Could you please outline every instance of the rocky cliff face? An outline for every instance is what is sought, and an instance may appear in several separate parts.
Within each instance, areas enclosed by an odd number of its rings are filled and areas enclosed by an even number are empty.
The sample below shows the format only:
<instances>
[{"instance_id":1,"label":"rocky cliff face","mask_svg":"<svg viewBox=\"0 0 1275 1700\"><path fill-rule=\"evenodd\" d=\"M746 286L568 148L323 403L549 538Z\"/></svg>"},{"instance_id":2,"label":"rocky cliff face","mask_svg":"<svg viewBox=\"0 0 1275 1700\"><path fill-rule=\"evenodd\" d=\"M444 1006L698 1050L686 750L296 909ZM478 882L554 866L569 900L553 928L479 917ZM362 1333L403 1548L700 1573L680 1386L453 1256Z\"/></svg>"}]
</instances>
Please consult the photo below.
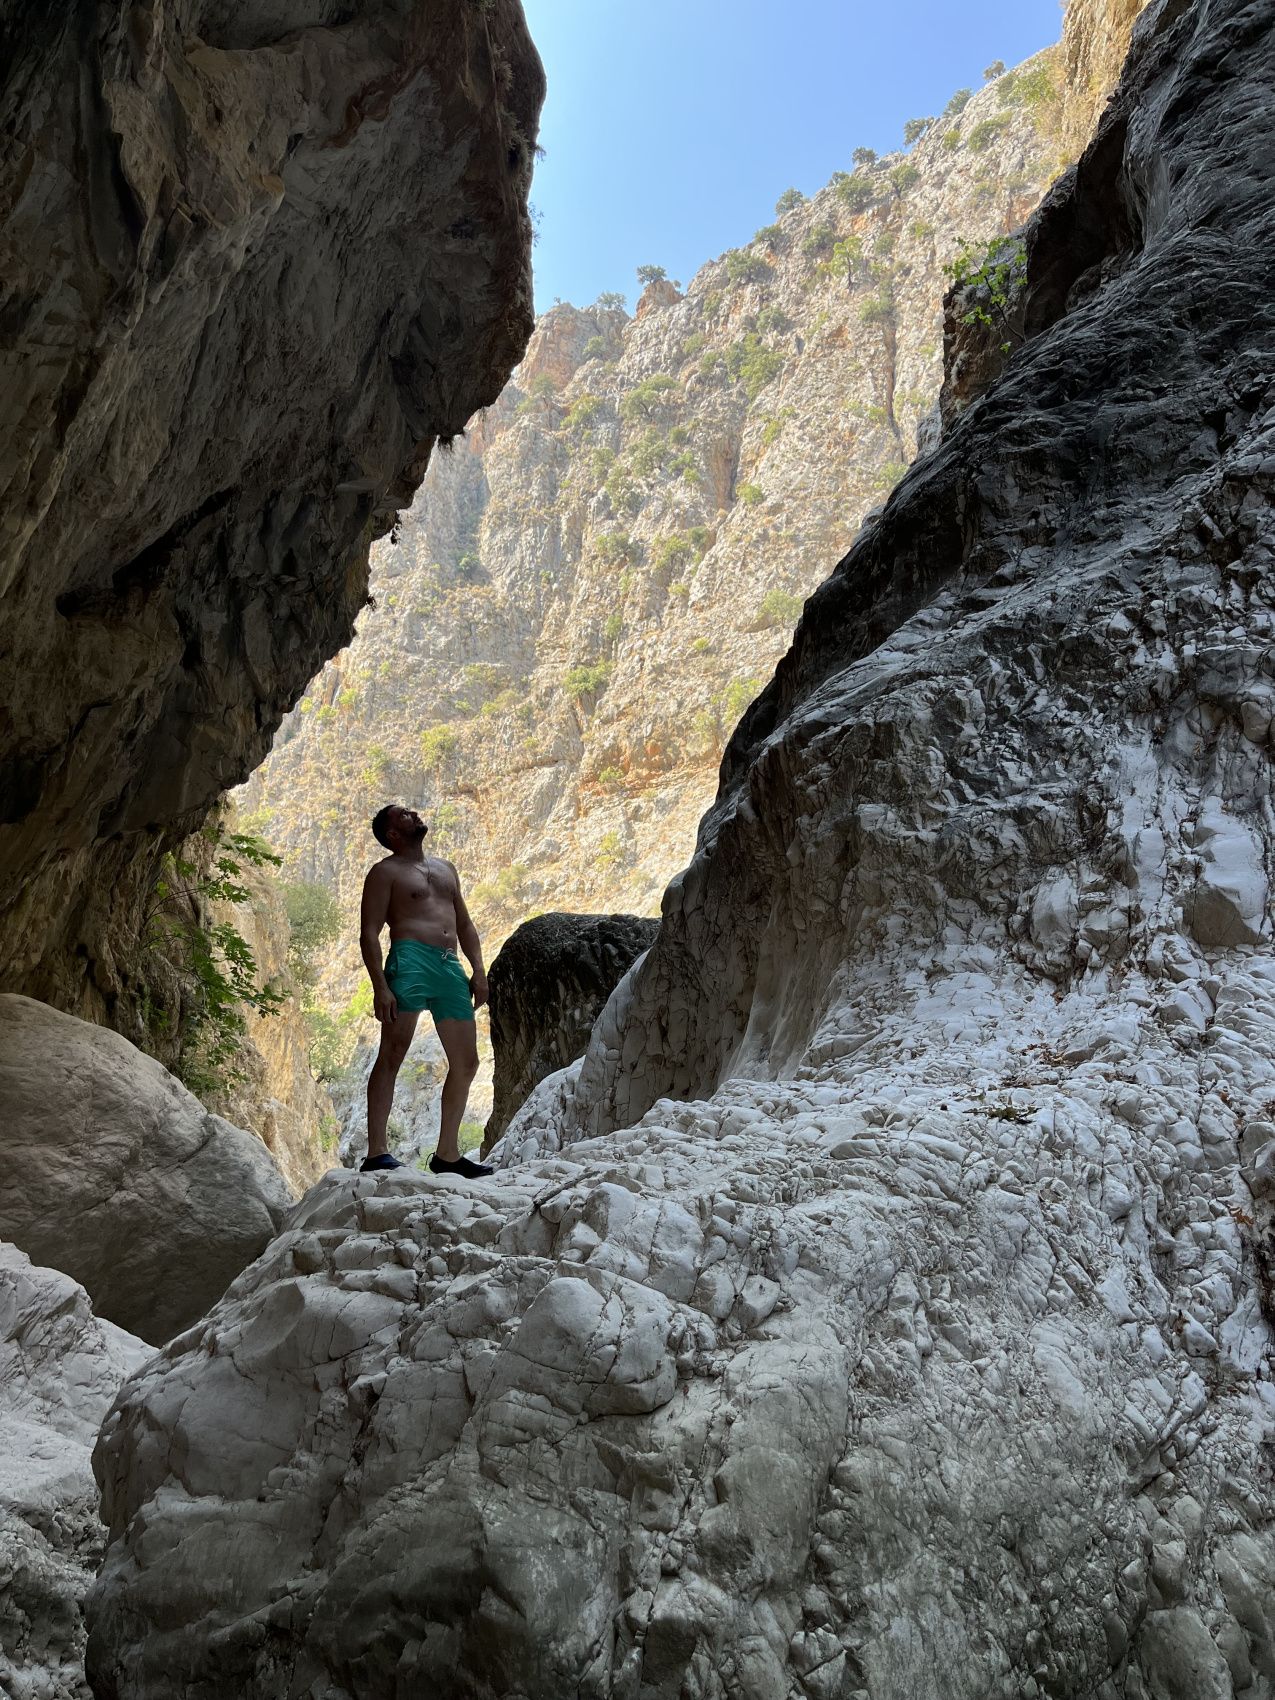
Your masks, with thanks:
<instances>
[{"instance_id":1,"label":"rocky cliff face","mask_svg":"<svg viewBox=\"0 0 1275 1700\"><path fill-rule=\"evenodd\" d=\"M1275 478L1275 17L1267 0L1157 0L1144 19L1130 72L1093 145L1028 230L1003 370L965 404L807 608L788 656L733 738L691 868L669 889L657 942L612 997L574 1082L546 1082L505 1135L503 1169L481 1193L416 1175L322 1181L222 1307L130 1382L97 1454L114 1536L93 1606L92 1669L106 1691L270 1694L374 1694L397 1682L472 1696L932 1700L1268 1698L1275 1690L1275 1533L1263 1454L1273 1428L1268 1282L1275 1136L1275 974L1270 961Z\"/></svg>"},{"instance_id":2,"label":"rocky cliff face","mask_svg":"<svg viewBox=\"0 0 1275 1700\"><path fill-rule=\"evenodd\" d=\"M129 996L139 908L159 849L187 832L263 756L277 723L322 660L346 642L366 592L367 546L411 499L437 437L450 438L501 388L531 329L526 198L543 76L515 0L342 8L293 0L246 7L164 3L145 7L18 8L2 27L7 148L0 170L0 268L5 280L0 377L0 676L1 680L0 967L7 984L104 1020Z\"/></svg>"},{"instance_id":3,"label":"rocky cliff face","mask_svg":"<svg viewBox=\"0 0 1275 1700\"><path fill-rule=\"evenodd\" d=\"M434 824L434 843L471 881L470 905L493 944L530 912L564 907L654 912L666 881L690 853L696 823L714 793L723 741L784 651L802 602L912 459L939 390L944 266L958 246L1009 229L1024 217L1057 167L1068 91L1058 49L999 79L930 124L911 150L860 168L782 213L748 245L703 266L683 293L668 280L649 287L631 318L616 306L555 307L541 318L522 364L498 402L432 464L396 539L373 549L374 608L361 615L358 638L312 682L242 803L298 873L337 888L352 920L363 873L378 852L366 827L374 808L395 794L421 801ZM352 927L327 979L329 996L343 1002L361 974Z\"/></svg>"}]
</instances>

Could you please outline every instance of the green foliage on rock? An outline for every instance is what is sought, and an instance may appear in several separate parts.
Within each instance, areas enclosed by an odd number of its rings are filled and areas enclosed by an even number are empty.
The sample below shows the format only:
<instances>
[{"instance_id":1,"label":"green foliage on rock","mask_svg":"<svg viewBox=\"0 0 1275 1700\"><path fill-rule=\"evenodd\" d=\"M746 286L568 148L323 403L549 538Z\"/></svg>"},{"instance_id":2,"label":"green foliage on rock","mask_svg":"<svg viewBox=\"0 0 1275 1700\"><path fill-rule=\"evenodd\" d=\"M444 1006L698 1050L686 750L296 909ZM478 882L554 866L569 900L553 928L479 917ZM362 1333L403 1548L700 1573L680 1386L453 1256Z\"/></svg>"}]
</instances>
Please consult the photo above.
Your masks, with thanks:
<instances>
[{"instance_id":1,"label":"green foliage on rock","mask_svg":"<svg viewBox=\"0 0 1275 1700\"><path fill-rule=\"evenodd\" d=\"M826 223L821 223L811 227L802 243L802 253L808 257L818 259L830 252L836 241L835 227Z\"/></svg>"},{"instance_id":2,"label":"green foliage on rock","mask_svg":"<svg viewBox=\"0 0 1275 1700\"><path fill-rule=\"evenodd\" d=\"M651 418L666 409L672 392L678 392L679 386L676 379L667 373L655 373L640 381L625 397L621 405L621 416L627 422L635 422Z\"/></svg>"},{"instance_id":3,"label":"green foliage on rock","mask_svg":"<svg viewBox=\"0 0 1275 1700\"><path fill-rule=\"evenodd\" d=\"M973 152L984 152L1007 125L1009 121L1008 114L1001 113L988 117L972 127L967 138L968 145Z\"/></svg>"},{"instance_id":4,"label":"green foliage on rock","mask_svg":"<svg viewBox=\"0 0 1275 1700\"><path fill-rule=\"evenodd\" d=\"M745 249L734 249L725 254L726 277L729 284L759 283L769 281L772 276L771 266L761 255Z\"/></svg>"},{"instance_id":5,"label":"green foliage on rock","mask_svg":"<svg viewBox=\"0 0 1275 1700\"><path fill-rule=\"evenodd\" d=\"M900 197L921 180L920 168L910 162L902 162L890 168L886 175L893 193Z\"/></svg>"},{"instance_id":6,"label":"green foliage on rock","mask_svg":"<svg viewBox=\"0 0 1275 1700\"><path fill-rule=\"evenodd\" d=\"M422 730L419 741L423 766L428 770L437 770L446 764L459 750L459 738L453 728L444 722Z\"/></svg>"},{"instance_id":7,"label":"green foliage on rock","mask_svg":"<svg viewBox=\"0 0 1275 1700\"><path fill-rule=\"evenodd\" d=\"M644 264L636 267L636 275L640 284L647 286L654 282L666 280L668 275L666 269L661 266L652 264Z\"/></svg>"},{"instance_id":8,"label":"green foliage on rock","mask_svg":"<svg viewBox=\"0 0 1275 1700\"><path fill-rule=\"evenodd\" d=\"M764 499L764 491L758 484L750 482L746 482L738 486L736 493L738 500L746 506L752 507L761 503Z\"/></svg>"},{"instance_id":9,"label":"green foliage on rock","mask_svg":"<svg viewBox=\"0 0 1275 1700\"><path fill-rule=\"evenodd\" d=\"M910 146L916 142L925 132L934 121L930 117L909 119L904 123L903 134L905 145Z\"/></svg>"},{"instance_id":10,"label":"green foliage on rock","mask_svg":"<svg viewBox=\"0 0 1275 1700\"><path fill-rule=\"evenodd\" d=\"M972 97L972 91L968 88L960 88L953 93L943 110L941 115L942 119L949 119L958 115L964 108Z\"/></svg>"},{"instance_id":11,"label":"green foliage on rock","mask_svg":"<svg viewBox=\"0 0 1275 1700\"><path fill-rule=\"evenodd\" d=\"M781 225L773 223L759 229L755 234L753 240L754 244L760 242L773 249L777 246L783 234Z\"/></svg>"},{"instance_id":12,"label":"green foliage on rock","mask_svg":"<svg viewBox=\"0 0 1275 1700\"><path fill-rule=\"evenodd\" d=\"M731 379L743 385L750 402L779 374L784 364L783 354L767 347L756 332L751 332L725 352L725 364Z\"/></svg>"},{"instance_id":13,"label":"green foliage on rock","mask_svg":"<svg viewBox=\"0 0 1275 1700\"><path fill-rule=\"evenodd\" d=\"M641 548L625 531L615 531L597 536L594 541L594 550L600 560L606 564L623 564L636 562L640 558Z\"/></svg>"},{"instance_id":14,"label":"green foliage on rock","mask_svg":"<svg viewBox=\"0 0 1275 1700\"><path fill-rule=\"evenodd\" d=\"M775 213L777 217L782 217L787 213L806 203L806 197L801 191L794 187L790 187L781 194L775 204Z\"/></svg>"},{"instance_id":15,"label":"green foliage on rock","mask_svg":"<svg viewBox=\"0 0 1275 1700\"><path fill-rule=\"evenodd\" d=\"M605 404L600 397L586 392L579 395L571 405L563 421L563 428L576 435L593 422L604 412Z\"/></svg>"},{"instance_id":16,"label":"green foliage on rock","mask_svg":"<svg viewBox=\"0 0 1275 1700\"><path fill-rule=\"evenodd\" d=\"M872 180L866 173L858 172L850 175L842 175L836 183L836 193L852 213L864 211L873 203L877 195L877 190Z\"/></svg>"},{"instance_id":17,"label":"green foliage on rock","mask_svg":"<svg viewBox=\"0 0 1275 1700\"><path fill-rule=\"evenodd\" d=\"M800 596L775 588L764 595L758 609L757 624L763 627L778 628L792 627L800 616L804 603Z\"/></svg>"},{"instance_id":18,"label":"green foliage on rock","mask_svg":"<svg viewBox=\"0 0 1275 1700\"><path fill-rule=\"evenodd\" d=\"M563 678L563 689L569 697L578 700L596 697L604 690L612 671L612 663L606 659L574 665Z\"/></svg>"},{"instance_id":19,"label":"green foliage on rock","mask_svg":"<svg viewBox=\"0 0 1275 1700\"><path fill-rule=\"evenodd\" d=\"M603 359L607 357L608 351L608 342L600 335L594 335L588 339L582 352L584 360Z\"/></svg>"},{"instance_id":20,"label":"green foliage on rock","mask_svg":"<svg viewBox=\"0 0 1275 1700\"><path fill-rule=\"evenodd\" d=\"M250 902L252 894L244 879L246 868L280 867L282 859L261 839L214 822L201 831L209 849L207 864L167 853L152 892L142 931L150 948L163 953L186 981L176 1073L196 1096L216 1096L245 1078L237 1059L246 1030L246 1011L264 1016L277 1012L286 1000L285 988L263 983L253 950L231 920L214 920L213 905L239 906Z\"/></svg>"},{"instance_id":21,"label":"green foliage on rock","mask_svg":"<svg viewBox=\"0 0 1275 1700\"><path fill-rule=\"evenodd\" d=\"M963 238L959 239L956 257L944 270L954 288L962 292L964 299L961 323L968 325L980 325L990 331L1000 330L1004 338L1000 345L1002 352L1008 352L1011 346L1008 330L1009 320L1026 277L1026 246L1022 237L998 236L978 245Z\"/></svg>"}]
</instances>

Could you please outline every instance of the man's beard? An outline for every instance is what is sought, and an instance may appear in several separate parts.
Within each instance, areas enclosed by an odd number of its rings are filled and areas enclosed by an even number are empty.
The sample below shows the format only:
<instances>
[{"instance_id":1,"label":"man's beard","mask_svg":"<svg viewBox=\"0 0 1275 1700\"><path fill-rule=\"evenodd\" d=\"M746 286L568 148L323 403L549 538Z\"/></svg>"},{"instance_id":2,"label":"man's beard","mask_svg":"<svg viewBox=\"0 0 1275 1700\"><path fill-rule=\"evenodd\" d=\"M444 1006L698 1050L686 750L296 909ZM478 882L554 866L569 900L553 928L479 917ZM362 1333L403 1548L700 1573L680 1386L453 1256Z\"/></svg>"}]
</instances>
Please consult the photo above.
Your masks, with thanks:
<instances>
[{"instance_id":1,"label":"man's beard","mask_svg":"<svg viewBox=\"0 0 1275 1700\"><path fill-rule=\"evenodd\" d=\"M428 827L424 822L418 826L406 827L401 835L411 843L421 843L428 832Z\"/></svg>"}]
</instances>

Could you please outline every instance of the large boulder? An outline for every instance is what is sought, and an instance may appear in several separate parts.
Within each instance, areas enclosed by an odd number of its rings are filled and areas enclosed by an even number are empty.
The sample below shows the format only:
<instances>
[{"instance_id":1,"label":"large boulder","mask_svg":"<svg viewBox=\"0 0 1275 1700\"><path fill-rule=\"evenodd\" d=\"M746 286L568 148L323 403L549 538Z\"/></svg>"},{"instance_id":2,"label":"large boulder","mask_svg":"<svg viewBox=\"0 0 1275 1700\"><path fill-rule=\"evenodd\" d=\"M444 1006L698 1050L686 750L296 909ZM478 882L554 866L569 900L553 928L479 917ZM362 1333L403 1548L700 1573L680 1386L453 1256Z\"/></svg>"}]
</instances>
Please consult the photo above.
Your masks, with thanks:
<instances>
[{"instance_id":1,"label":"large boulder","mask_svg":"<svg viewBox=\"0 0 1275 1700\"><path fill-rule=\"evenodd\" d=\"M433 448L498 395L533 329L528 192L544 77L517 0L371 0L353 7L312 0L88 0L78 7L7 7L0 71L0 269L6 286L0 325L0 798L0 967L8 986L117 1024L136 946L136 908L161 852L199 824L214 801L263 759L277 724L323 661L347 643L366 594L368 546L410 502Z\"/></svg>"},{"instance_id":2,"label":"large boulder","mask_svg":"<svg viewBox=\"0 0 1275 1700\"><path fill-rule=\"evenodd\" d=\"M581 1056L597 1017L623 975L652 942L658 929L658 921L629 914L597 915L549 912L519 925L494 959L489 973L491 1037L494 1057L493 1108L485 1128L484 1145L489 1146L502 1136L513 1116L539 1082Z\"/></svg>"},{"instance_id":3,"label":"large boulder","mask_svg":"<svg viewBox=\"0 0 1275 1700\"><path fill-rule=\"evenodd\" d=\"M90 1459L97 1432L124 1379L150 1355L149 1346L94 1314L85 1291L63 1273L36 1266L17 1248L0 1242L0 1690L12 1700L89 1700L83 1672L84 1629L80 1607L106 1544Z\"/></svg>"},{"instance_id":4,"label":"large boulder","mask_svg":"<svg viewBox=\"0 0 1275 1700\"><path fill-rule=\"evenodd\" d=\"M210 1113L164 1068L118 1035L14 994L0 995L0 1237L13 1241L38 1262L63 1271L85 1286L99 1315L156 1344L185 1328L219 1297L230 1280L259 1254L292 1206L292 1197L262 1141Z\"/></svg>"}]
</instances>

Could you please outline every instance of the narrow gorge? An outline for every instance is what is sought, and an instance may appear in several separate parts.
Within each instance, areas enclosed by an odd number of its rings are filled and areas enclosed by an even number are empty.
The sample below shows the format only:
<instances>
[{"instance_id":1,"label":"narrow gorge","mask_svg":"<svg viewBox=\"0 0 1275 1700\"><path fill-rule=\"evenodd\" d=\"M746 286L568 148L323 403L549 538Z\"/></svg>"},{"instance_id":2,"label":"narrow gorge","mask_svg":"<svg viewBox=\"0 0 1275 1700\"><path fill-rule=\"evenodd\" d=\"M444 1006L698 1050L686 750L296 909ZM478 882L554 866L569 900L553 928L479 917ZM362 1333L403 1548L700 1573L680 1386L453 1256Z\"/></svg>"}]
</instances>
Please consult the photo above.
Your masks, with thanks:
<instances>
[{"instance_id":1,"label":"narrow gorge","mask_svg":"<svg viewBox=\"0 0 1275 1700\"><path fill-rule=\"evenodd\" d=\"M518 2L155 4L0 19L0 97L17 147L0 167L5 795L0 900L0 1686L16 1700L564 1700L1275 1700L1275 911L1275 2L1070 0L1061 44L912 125L900 154L871 155L681 284L650 270L640 300L531 312L529 191L543 78ZM394 793L425 806L494 943L491 1178L350 1172L369 1029L350 937L372 810ZM227 1076L203 1086L182 1046L201 940L225 922L287 1004L225 1028ZM438 1086L426 1048L401 1104L400 1151L427 1150ZM304 1064L326 1044L333 1108Z\"/></svg>"}]
</instances>

